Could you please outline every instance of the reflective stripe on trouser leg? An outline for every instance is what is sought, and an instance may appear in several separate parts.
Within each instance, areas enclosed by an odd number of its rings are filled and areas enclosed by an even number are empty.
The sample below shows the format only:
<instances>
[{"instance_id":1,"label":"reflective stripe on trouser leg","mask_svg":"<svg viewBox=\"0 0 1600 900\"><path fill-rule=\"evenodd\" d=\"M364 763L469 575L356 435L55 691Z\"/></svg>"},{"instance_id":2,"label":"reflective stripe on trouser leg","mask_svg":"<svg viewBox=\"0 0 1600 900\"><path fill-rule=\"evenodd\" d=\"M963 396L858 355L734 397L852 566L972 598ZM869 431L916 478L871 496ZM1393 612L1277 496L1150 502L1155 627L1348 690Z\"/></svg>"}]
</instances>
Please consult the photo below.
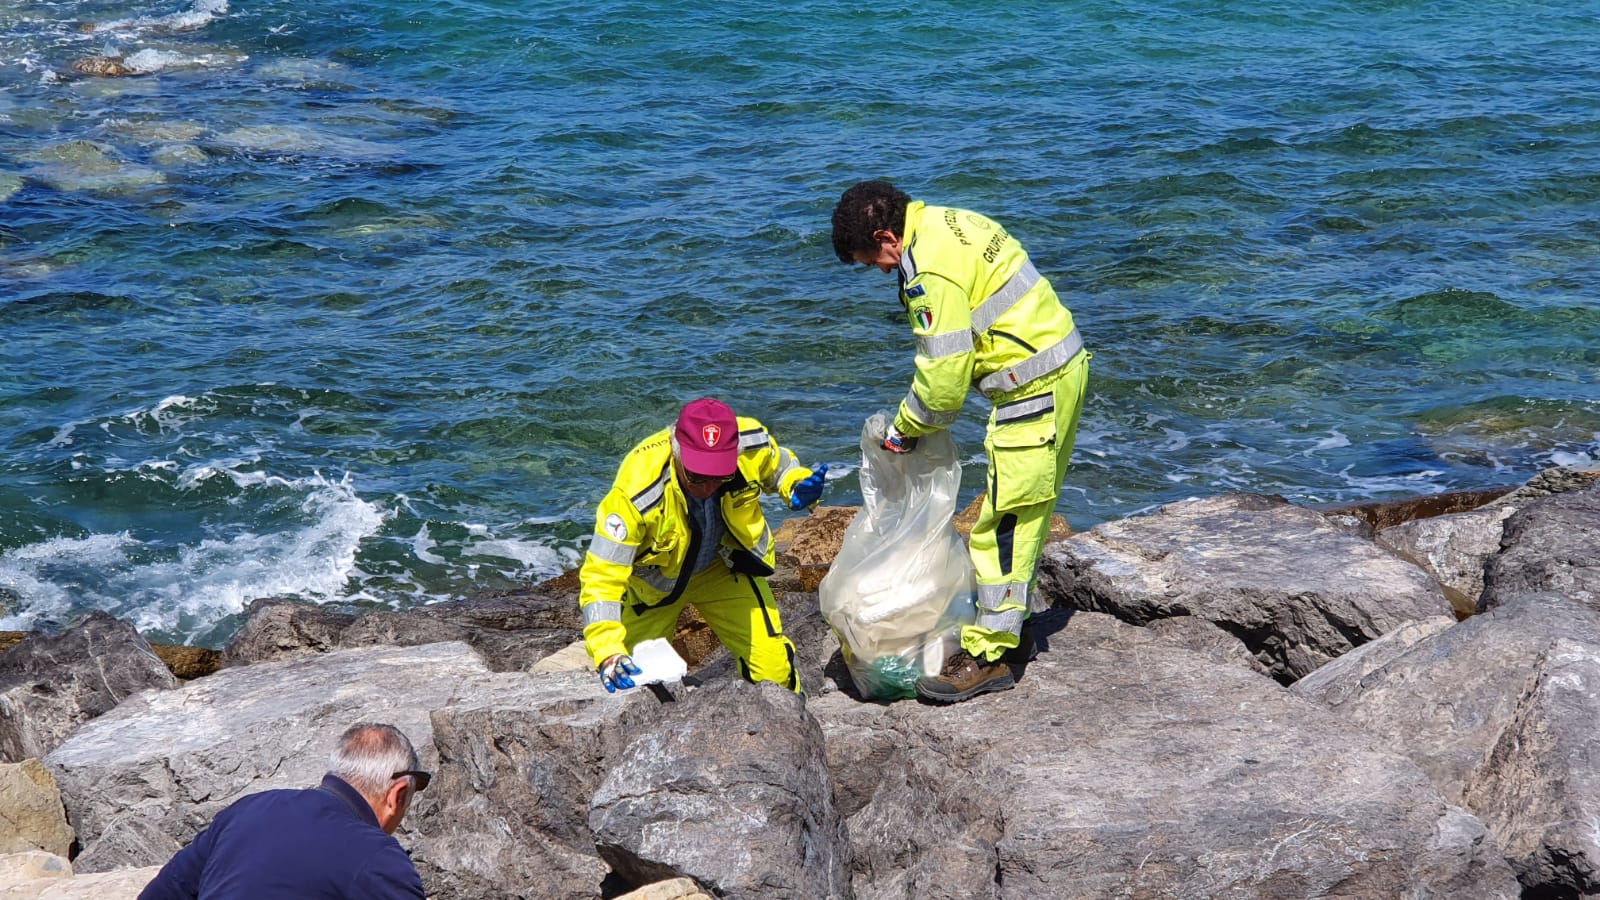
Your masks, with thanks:
<instances>
[{"instance_id":1,"label":"reflective stripe on trouser leg","mask_svg":"<svg viewBox=\"0 0 1600 900\"><path fill-rule=\"evenodd\" d=\"M962 647L976 657L989 659L1018 644L1021 624L1027 614L1028 595L1033 584L1037 562L1048 537L1056 500L1003 510L993 508L993 495L987 495L970 535L969 549L978 580L978 620L962 630ZM1079 368L1069 369L1055 389L1057 422L1055 473L1057 485L1064 481L1076 435L1079 413L1087 381L1087 360ZM1021 584L1023 589L1008 600L1003 598L1007 590ZM1008 552L1002 553L1002 530L1009 532L1009 541L1003 542ZM1014 619L1005 617L1015 609L1021 613Z\"/></svg>"},{"instance_id":2,"label":"reflective stripe on trouser leg","mask_svg":"<svg viewBox=\"0 0 1600 900\"><path fill-rule=\"evenodd\" d=\"M793 645L783 633L778 607L766 579L735 574L719 561L692 577L684 596L701 614L721 642L737 658L740 672L749 682L772 681L799 692L801 688L794 663L795 653Z\"/></svg>"}]
</instances>

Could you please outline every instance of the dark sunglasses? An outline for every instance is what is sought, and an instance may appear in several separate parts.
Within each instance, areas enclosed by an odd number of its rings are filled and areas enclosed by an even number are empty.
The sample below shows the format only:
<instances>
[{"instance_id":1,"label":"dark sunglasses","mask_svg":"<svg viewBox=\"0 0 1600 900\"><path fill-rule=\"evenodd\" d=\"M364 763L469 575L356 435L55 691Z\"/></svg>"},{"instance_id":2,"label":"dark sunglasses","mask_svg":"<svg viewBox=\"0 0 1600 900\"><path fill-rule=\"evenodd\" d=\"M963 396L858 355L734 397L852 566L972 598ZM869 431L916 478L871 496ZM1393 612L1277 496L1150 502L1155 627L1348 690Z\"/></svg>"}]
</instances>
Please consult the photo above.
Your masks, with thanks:
<instances>
[{"instance_id":1,"label":"dark sunglasses","mask_svg":"<svg viewBox=\"0 0 1600 900\"><path fill-rule=\"evenodd\" d=\"M732 480L732 475L719 477L711 476L703 476L692 473L685 470L684 473L686 482L691 485L724 484Z\"/></svg>"},{"instance_id":2,"label":"dark sunglasses","mask_svg":"<svg viewBox=\"0 0 1600 900\"><path fill-rule=\"evenodd\" d=\"M396 779L407 777L414 779L415 791L420 792L425 791L431 781L431 773L423 770L407 770L394 773L392 778Z\"/></svg>"}]
</instances>

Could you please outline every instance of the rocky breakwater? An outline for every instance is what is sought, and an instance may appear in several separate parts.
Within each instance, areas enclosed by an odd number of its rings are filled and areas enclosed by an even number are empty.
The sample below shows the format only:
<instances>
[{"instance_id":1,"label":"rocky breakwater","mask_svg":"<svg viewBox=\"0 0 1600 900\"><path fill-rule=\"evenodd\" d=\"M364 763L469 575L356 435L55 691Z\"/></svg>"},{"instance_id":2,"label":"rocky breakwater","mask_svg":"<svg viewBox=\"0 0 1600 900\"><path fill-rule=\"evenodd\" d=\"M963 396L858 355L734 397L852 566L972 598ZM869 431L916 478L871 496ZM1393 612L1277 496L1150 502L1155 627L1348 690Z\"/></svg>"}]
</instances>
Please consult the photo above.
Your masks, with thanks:
<instances>
[{"instance_id":1,"label":"rocky breakwater","mask_svg":"<svg viewBox=\"0 0 1600 900\"><path fill-rule=\"evenodd\" d=\"M336 619L311 627L319 612L263 604L227 654L231 665L187 684L150 683L118 698L109 711L77 701L86 717L42 752L76 836L73 870L131 874L164 861L226 804L249 791L314 783L331 738L355 719L391 720L409 732L436 778L399 831L433 898L614 897L657 883L723 897L799 898L1278 897L1576 897L1600 895L1600 780L1589 761L1600 757L1592 726L1600 709L1600 488L1582 478L1560 494L1511 493L1487 516L1480 506L1430 518L1428 547L1397 551L1415 522L1299 508L1272 498L1234 495L1192 501L1067 537L1047 548L1032 627L1041 650L1013 690L949 707L859 700L796 560L818 565L808 525L836 538L845 514L796 520L780 583L787 630L798 644L808 697L736 680L723 651L705 657L682 685L607 695L583 663L561 666L576 632L575 605L571 579L511 602L525 617L442 608L399 620ZM1468 610L1444 589L1436 560L1459 572L1472 557L1481 580L1454 580Z\"/></svg>"}]
</instances>

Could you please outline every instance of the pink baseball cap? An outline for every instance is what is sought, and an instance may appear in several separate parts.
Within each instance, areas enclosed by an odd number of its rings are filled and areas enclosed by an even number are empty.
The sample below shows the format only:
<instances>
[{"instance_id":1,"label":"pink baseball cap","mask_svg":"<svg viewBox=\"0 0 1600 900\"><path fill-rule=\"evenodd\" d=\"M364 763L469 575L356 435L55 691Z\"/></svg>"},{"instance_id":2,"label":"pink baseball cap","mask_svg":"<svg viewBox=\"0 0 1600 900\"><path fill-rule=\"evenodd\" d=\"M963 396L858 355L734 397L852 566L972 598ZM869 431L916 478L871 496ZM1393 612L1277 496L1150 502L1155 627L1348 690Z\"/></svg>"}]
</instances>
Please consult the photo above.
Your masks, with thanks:
<instances>
[{"instance_id":1,"label":"pink baseball cap","mask_svg":"<svg viewBox=\"0 0 1600 900\"><path fill-rule=\"evenodd\" d=\"M674 433L675 441L680 461L685 469L693 474L714 477L732 476L737 469L739 446L738 424L734 412L725 404L713 398L703 398L688 402L679 415Z\"/></svg>"}]
</instances>

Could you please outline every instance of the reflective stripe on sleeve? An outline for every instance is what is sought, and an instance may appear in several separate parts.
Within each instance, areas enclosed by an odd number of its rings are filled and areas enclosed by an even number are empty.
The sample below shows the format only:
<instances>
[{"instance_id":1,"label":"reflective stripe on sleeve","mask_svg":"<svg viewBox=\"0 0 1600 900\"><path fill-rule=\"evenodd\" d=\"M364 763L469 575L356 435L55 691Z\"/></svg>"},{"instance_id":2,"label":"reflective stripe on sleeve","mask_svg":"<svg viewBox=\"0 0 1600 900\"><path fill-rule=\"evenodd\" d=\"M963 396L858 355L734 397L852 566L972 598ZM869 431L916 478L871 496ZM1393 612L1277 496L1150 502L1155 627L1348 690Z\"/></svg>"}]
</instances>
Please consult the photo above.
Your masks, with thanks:
<instances>
[{"instance_id":1,"label":"reflective stripe on sleeve","mask_svg":"<svg viewBox=\"0 0 1600 900\"><path fill-rule=\"evenodd\" d=\"M765 527L762 534L752 551L755 555L764 560L766 557L771 547L773 537L770 527Z\"/></svg>"},{"instance_id":2,"label":"reflective stripe on sleeve","mask_svg":"<svg viewBox=\"0 0 1600 900\"><path fill-rule=\"evenodd\" d=\"M937 359L962 353L970 352L974 349L972 332L967 330L958 330L935 335L917 336L916 341L918 354L931 359Z\"/></svg>"},{"instance_id":3,"label":"reflective stripe on sleeve","mask_svg":"<svg viewBox=\"0 0 1600 900\"><path fill-rule=\"evenodd\" d=\"M582 608L584 628L599 622L621 622L622 603L615 601L593 601Z\"/></svg>"},{"instance_id":4,"label":"reflective stripe on sleeve","mask_svg":"<svg viewBox=\"0 0 1600 900\"><path fill-rule=\"evenodd\" d=\"M946 412L931 410L913 390L907 393L905 402L914 416L921 421L933 426L947 426L953 424L959 417L959 410Z\"/></svg>"},{"instance_id":5,"label":"reflective stripe on sleeve","mask_svg":"<svg viewBox=\"0 0 1600 900\"><path fill-rule=\"evenodd\" d=\"M605 535L596 534L593 538L587 552L600 559L620 565L631 565L637 552L637 547L619 542Z\"/></svg>"},{"instance_id":6,"label":"reflective stripe on sleeve","mask_svg":"<svg viewBox=\"0 0 1600 900\"><path fill-rule=\"evenodd\" d=\"M779 451L779 465L774 477L774 483L781 483L784 477L791 471L800 467L797 463L792 453L788 449L784 448Z\"/></svg>"},{"instance_id":7,"label":"reflective stripe on sleeve","mask_svg":"<svg viewBox=\"0 0 1600 900\"><path fill-rule=\"evenodd\" d=\"M1039 282L1040 276L1030 260L1026 260L1021 268L998 290L972 311L972 320L971 331L975 334L982 334L995 324L1011 307Z\"/></svg>"},{"instance_id":8,"label":"reflective stripe on sleeve","mask_svg":"<svg viewBox=\"0 0 1600 900\"><path fill-rule=\"evenodd\" d=\"M741 452L754 448L767 446L770 442L769 434L764 430L758 429L740 433L739 440L739 448Z\"/></svg>"},{"instance_id":9,"label":"reflective stripe on sleeve","mask_svg":"<svg viewBox=\"0 0 1600 900\"><path fill-rule=\"evenodd\" d=\"M1054 410L1055 400L1053 391L1036 396L999 405L994 408L994 419L996 426L1038 417Z\"/></svg>"},{"instance_id":10,"label":"reflective stripe on sleeve","mask_svg":"<svg viewBox=\"0 0 1600 900\"><path fill-rule=\"evenodd\" d=\"M1031 356L1014 366L987 376L978 383L978 391L989 397L1010 392L1063 367L1073 360L1085 348L1078 329L1074 328L1063 340Z\"/></svg>"}]
</instances>

